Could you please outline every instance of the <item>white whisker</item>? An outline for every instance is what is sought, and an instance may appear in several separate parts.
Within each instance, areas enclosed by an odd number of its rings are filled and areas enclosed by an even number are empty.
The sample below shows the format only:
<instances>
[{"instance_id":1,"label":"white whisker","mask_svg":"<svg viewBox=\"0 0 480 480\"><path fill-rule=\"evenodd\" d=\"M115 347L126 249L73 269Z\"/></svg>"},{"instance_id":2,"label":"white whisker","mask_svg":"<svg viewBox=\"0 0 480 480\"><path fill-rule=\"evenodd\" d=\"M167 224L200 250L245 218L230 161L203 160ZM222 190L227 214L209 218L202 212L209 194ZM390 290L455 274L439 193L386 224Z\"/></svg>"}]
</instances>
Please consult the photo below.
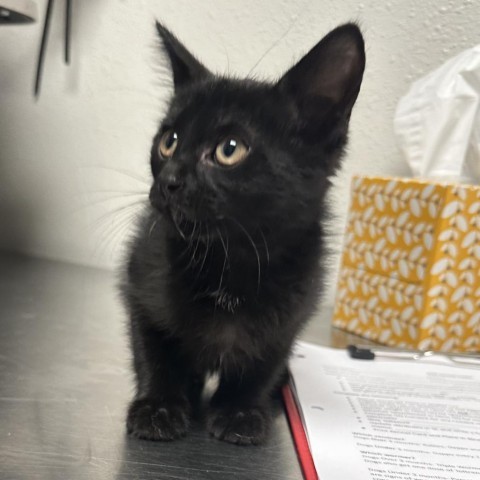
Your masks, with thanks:
<instances>
[{"instance_id":1,"label":"white whisker","mask_svg":"<svg viewBox=\"0 0 480 480\"><path fill-rule=\"evenodd\" d=\"M181 230L180 225L184 219L182 214L180 213L182 212L172 212L172 215L171 215L175 226L178 232L183 240L186 240L186 237L183 231ZM177 218L177 214L180 218L178 220Z\"/></svg>"},{"instance_id":2,"label":"white whisker","mask_svg":"<svg viewBox=\"0 0 480 480\"><path fill-rule=\"evenodd\" d=\"M201 228L202 224L200 222L200 233L198 236L195 248L187 265L183 270L184 272L188 270L189 269L191 265L195 263L195 258L201 239ZM194 237L190 236L189 238L191 243L192 246L194 242Z\"/></svg>"},{"instance_id":3,"label":"white whisker","mask_svg":"<svg viewBox=\"0 0 480 480\"><path fill-rule=\"evenodd\" d=\"M207 240L205 249L205 253L201 264L195 280L197 280L203 270L204 265L208 254L210 243L210 239L208 226L206 223L205 225L207 232Z\"/></svg>"},{"instance_id":4,"label":"white whisker","mask_svg":"<svg viewBox=\"0 0 480 480\"><path fill-rule=\"evenodd\" d=\"M136 174L125 169L117 168L109 166L101 165L87 165L80 168L93 169L108 170L128 177L144 184L145 185L150 186L149 178L145 177L142 177Z\"/></svg>"},{"instance_id":5,"label":"white whisker","mask_svg":"<svg viewBox=\"0 0 480 480\"><path fill-rule=\"evenodd\" d=\"M216 227L216 229L220 237L221 242L225 253L224 261L220 278L220 280L218 288L218 294L219 292L220 294L222 285L225 268L227 263L228 255L228 243L226 246L220 231L218 227Z\"/></svg>"},{"instance_id":6,"label":"white whisker","mask_svg":"<svg viewBox=\"0 0 480 480\"><path fill-rule=\"evenodd\" d=\"M100 227L103 222L111 217L114 217L121 213L128 211L135 208L136 209L140 208L140 206L146 204L141 200L125 205L119 206L105 213L100 216L92 223L91 228L96 229L99 225ZM113 222L114 218L112 218Z\"/></svg>"},{"instance_id":7,"label":"white whisker","mask_svg":"<svg viewBox=\"0 0 480 480\"><path fill-rule=\"evenodd\" d=\"M155 227L157 224L160 218L161 217L157 217L152 223L152 225L150 227L148 235L148 238L150 238L153 231L154 231Z\"/></svg>"},{"instance_id":8,"label":"white whisker","mask_svg":"<svg viewBox=\"0 0 480 480\"><path fill-rule=\"evenodd\" d=\"M116 240L117 236L120 232L125 232L132 225L133 221L137 216L137 212L128 210L117 214L117 218L121 213L121 217L118 223L113 223L118 219L114 218L112 223L108 232L103 232L103 238L100 239L96 247L99 255L106 254L110 246L114 245L114 241ZM113 251L113 248L110 250Z\"/></svg>"},{"instance_id":9,"label":"white whisker","mask_svg":"<svg viewBox=\"0 0 480 480\"><path fill-rule=\"evenodd\" d=\"M257 273L258 271L257 280L257 293L259 292L260 288L261 271L261 267L260 256L257 248L255 243L252 238L248 232L242 224L232 217L230 217L242 230L249 240L253 248L256 255L257 261Z\"/></svg>"},{"instance_id":10,"label":"white whisker","mask_svg":"<svg viewBox=\"0 0 480 480\"><path fill-rule=\"evenodd\" d=\"M265 237L263 232L261 228L259 228L260 234L261 234L265 245L267 259L267 263L269 266L270 262L270 257L268 245Z\"/></svg>"}]
</instances>

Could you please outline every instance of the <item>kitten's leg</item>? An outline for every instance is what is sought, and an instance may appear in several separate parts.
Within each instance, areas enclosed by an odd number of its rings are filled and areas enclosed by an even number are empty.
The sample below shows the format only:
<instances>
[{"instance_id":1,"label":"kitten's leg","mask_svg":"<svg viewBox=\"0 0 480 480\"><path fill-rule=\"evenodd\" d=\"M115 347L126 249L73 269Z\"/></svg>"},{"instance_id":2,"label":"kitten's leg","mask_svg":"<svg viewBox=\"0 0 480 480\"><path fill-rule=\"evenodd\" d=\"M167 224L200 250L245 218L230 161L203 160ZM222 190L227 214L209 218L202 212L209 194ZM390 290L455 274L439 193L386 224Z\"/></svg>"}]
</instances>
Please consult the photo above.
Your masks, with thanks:
<instances>
[{"instance_id":1,"label":"kitten's leg","mask_svg":"<svg viewBox=\"0 0 480 480\"><path fill-rule=\"evenodd\" d=\"M151 440L171 440L184 436L188 428L192 407L190 395L192 374L186 362L179 353L178 343L174 339L168 338L162 333L156 330L145 326L141 319L136 319L132 324L132 344L137 386L136 396L129 406L127 418L127 430L129 434L139 438Z\"/></svg>"},{"instance_id":2,"label":"kitten's leg","mask_svg":"<svg viewBox=\"0 0 480 480\"><path fill-rule=\"evenodd\" d=\"M273 407L272 394L281 379L282 374L285 370L285 356L281 355L276 361L270 360L270 362L258 361L252 364L245 371L227 372L222 373L218 389L212 398L207 419L207 427L210 434L219 439L232 443L244 445L259 444L266 439L271 422L271 415Z\"/></svg>"}]
</instances>

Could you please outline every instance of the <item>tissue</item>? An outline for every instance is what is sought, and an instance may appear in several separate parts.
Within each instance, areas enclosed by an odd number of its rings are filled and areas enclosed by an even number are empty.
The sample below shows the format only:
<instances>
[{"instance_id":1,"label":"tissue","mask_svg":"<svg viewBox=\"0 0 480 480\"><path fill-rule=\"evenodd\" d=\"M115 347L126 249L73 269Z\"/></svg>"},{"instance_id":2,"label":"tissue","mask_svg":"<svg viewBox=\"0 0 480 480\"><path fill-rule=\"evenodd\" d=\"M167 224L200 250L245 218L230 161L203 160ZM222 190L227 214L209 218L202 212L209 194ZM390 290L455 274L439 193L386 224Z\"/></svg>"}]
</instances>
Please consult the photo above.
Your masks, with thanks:
<instances>
[{"instance_id":1,"label":"tissue","mask_svg":"<svg viewBox=\"0 0 480 480\"><path fill-rule=\"evenodd\" d=\"M480 184L480 44L449 60L439 68L413 83L409 91L400 101L397 107L394 120L394 131L400 147L415 177L445 181L475 184Z\"/></svg>"}]
</instances>

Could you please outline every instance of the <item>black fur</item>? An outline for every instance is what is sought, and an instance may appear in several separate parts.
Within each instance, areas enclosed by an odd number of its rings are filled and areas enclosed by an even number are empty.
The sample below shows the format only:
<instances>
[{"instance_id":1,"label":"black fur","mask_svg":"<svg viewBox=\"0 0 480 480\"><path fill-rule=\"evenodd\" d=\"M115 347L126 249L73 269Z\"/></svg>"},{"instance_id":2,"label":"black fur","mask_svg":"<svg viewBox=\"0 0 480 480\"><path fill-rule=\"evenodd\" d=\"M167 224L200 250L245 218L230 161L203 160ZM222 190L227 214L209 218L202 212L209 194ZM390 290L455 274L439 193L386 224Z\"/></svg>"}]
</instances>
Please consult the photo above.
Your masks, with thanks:
<instances>
[{"instance_id":1,"label":"black fur","mask_svg":"<svg viewBox=\"0 0 480 480\"><path fill-rule=\"evenodd\" d=\"M325 215L324 196L345 147L350 113L360 88L365 62L363 38L357 26L349 23L332 31L276 83L230 79L212 75L165 27L156 25L172 66L175 91L165 118L153 142L151 157L153 184L148 205L131 248L127 274L122 289L131 320L131 340L137 384L136 395L128 411L127 429L135 437L154 440L171 440L185 435L207 373L218 372L221 380L207 411L207 428L214 437L237 444L256 444L265 440L269 429L272 393L285 377L286 364L293 341L313 312L321 289L322 221ZM245 142L250 154L235 167L223 167L214 160L216 144L232 136ZM158 152L159 137L168 129L176 130L179 141L173 157L165 160Z\"/></svg>"}]
</instances>

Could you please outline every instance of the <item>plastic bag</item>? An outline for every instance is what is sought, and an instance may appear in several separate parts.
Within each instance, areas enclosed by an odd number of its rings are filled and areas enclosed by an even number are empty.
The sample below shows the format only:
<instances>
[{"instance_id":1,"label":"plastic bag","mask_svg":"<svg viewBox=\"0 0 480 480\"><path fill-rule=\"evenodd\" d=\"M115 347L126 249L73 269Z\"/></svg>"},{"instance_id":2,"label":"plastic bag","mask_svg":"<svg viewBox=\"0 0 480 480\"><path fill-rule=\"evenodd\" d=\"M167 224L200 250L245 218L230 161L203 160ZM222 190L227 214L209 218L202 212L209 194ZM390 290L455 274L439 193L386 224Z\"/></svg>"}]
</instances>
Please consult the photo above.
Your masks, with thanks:
<instances>
[{"instance_id":1,"label":"plastic bag","mask_svg":"<svg viewBox=\"0 0 480 480\"><path fill-rule=\"evenodd\" d=\"M439 68L414 83L407 94L401 99L397 107L394 120L394 129L400 147L412 170L414 176L424 178L474 184L480 184L480 44L473 48L465 51L448 61Z\"/></svg>"}]
</instances>

